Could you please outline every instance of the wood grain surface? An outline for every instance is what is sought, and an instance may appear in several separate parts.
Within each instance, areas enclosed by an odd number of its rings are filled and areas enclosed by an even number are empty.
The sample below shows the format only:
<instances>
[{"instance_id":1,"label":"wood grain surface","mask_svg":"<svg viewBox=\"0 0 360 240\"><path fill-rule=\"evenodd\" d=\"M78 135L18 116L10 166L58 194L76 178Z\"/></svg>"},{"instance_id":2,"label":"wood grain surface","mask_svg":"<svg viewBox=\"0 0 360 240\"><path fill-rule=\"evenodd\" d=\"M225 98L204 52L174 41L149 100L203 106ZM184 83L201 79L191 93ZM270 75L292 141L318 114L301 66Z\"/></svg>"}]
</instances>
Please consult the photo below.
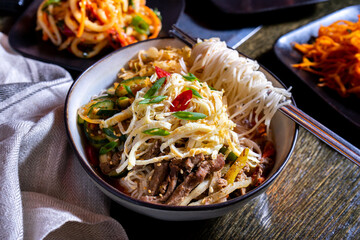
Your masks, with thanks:
<instances>
[{"instance_id":1,"label":"wood grain surface","mask_svg":"<svg viewBox=\"0 0 360 240\"><path fill-rule=\"evenodd\" d=\"M292 156L280 175L267 190L240 209L222 217L208 220L188 222L170 222L157 220L129 211L113 202L110 214L122 224L130 239L278 239L360 239L360 168L330 148L300 126L298 141ZM273 46L278 38L284 34L322 16L351 5L360 4L359 1L332 0L305 7L277 12L275 17L268 13L263 17L258 15L250 19L256 18L263 26L259 31L237 49L262 64L276 75L288 86L292 86L295 100L298 107L355 145L360 147L360 130L350 123L330 107L308 88L277 60L273 50ZM14 17L2 12L0 16L0 31L6 32L13 22ZM239 20L247 17L239 16ZM236 15L231 17L236 20Z\"/></svg>"}]
</instances>

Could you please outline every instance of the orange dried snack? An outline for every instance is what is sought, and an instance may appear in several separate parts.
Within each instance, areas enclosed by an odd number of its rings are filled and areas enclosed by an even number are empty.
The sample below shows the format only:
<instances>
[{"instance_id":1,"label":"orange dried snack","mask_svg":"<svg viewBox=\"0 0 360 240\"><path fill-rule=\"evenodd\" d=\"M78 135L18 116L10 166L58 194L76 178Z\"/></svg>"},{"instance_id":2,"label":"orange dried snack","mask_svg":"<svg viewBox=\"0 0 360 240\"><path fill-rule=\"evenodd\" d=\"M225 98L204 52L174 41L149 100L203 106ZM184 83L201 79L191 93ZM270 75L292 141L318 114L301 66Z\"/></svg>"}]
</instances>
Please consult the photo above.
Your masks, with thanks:
<instances>
[{"instance_id":1,"label":"orange dried snack","mask_svg":"<svg viewBox=\"0 0 360 240\"><path fill-rule=\"evenodd\" d=\"M342 97L347 97L353 94L360 96L360 19L358 22L354 22L343 20L339 20L328 26L321 26L318 32L318 36L313 43L309 43L303 44L295 43L294 48L303 54L302 62L291 66L310 72L311 72L320 76L318 86L326 86L337 91Z\"/></svg>"}]
</instances>

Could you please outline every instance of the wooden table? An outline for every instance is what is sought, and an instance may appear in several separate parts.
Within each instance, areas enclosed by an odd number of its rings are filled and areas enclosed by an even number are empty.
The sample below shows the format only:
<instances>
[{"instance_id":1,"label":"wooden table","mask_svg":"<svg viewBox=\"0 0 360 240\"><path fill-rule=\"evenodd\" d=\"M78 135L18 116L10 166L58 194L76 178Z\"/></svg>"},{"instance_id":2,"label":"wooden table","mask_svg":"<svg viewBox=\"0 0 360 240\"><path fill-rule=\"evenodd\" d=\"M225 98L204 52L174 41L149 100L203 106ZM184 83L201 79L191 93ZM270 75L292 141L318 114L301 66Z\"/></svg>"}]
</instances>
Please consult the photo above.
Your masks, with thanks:
<instances>
[{"instance_id":1,"label":"wooden table","mask_svg":"<svg viewBox=\"0 0 360 240\"><path fill-rule=\"evenodd\" d=\"M360 168L350 161L333 150L304 129L300 127L299 135L294 152L284 170L267 191L245 205L242 209L219 218L207 220L190 222L169 222L157 220L137 214L115 204L111 208L112 216L122 224L130 239L142 239L152 237L158 239L326 239L355 239L360 238ZM313 20L347 6L358 4L357 1L332 0L306 7L279 12L280 17L276 18L258 19L263 25L261 29L237 49L249 56L257 60L275 74L288 86L292 86L295 100L298 107L355 145L360 147L360 129L354 126L340 115L303 84L300 80L278 61L273 51L273 45L280 36ZM6 32L13 19L10 15L2 14L0 18L1 31Z\"/></svg>"}]
</instances>

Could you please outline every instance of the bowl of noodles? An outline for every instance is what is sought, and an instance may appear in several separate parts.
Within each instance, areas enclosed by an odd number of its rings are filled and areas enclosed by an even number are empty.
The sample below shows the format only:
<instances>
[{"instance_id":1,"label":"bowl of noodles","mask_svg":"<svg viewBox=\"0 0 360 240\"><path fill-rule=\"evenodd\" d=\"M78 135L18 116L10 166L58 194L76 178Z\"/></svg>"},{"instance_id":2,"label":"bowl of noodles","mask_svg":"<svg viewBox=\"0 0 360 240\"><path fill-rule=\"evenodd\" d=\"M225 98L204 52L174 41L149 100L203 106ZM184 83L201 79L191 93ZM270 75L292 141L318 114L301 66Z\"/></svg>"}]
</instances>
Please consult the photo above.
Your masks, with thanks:
<instances>
[{"instance_id":1,"label":"bowl of noodles","mask_svg":"<svg viewBox=\"0 0 360 240\"><path fill-rule=\"evenodd\" d=\"M200 41L191 48L173 37L149 40L131 45L108 55L89 68L74 82L67 95L65 106L65 120L68 137L83 167L94 183L108 196L116 202L136 212L159 219L176 221L205 219L217 217L239 208L266 189L281 172L291 155L297 138L298 125L277 111L282 105L294 104L289 90L274 76L256 62L227 47L225 43L216 38Z\"/></svg>"}]
</instances>

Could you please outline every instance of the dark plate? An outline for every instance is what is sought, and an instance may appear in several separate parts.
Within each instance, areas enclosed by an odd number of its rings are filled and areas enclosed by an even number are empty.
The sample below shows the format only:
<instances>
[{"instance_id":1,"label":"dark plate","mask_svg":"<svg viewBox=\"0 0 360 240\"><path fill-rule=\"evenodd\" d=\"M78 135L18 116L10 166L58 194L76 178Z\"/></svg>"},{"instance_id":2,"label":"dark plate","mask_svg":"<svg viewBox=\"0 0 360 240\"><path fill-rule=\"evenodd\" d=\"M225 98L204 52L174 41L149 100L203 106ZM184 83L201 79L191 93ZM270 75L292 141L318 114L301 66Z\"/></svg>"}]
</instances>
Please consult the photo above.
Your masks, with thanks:
<instances>
[{"instance_id":1,"label":"dark plate","mask_svg":"<svg viewBox=\"0 0 360 240\"><path fill-rule=\"evenodd\" d=\"M57 49L50 41L46 42L42 41L40 32L35 32L36 20L36 16L37 8L43 0L34 0L30 6L25 11L12 28L9 33L9 43L14 50L27 57L42 61L59 65L65 68L82 72L92 65L107 53L102 54L90 59L81 59L74 56L66 51L58 51ZM158 37L168 36L168 33L172 25L176 23L179 17L183 11L185 6L184 0L168 0L164 1L160 0L148 0L146 5L152 8L157 8L161 13L163 27Z\"/></svg>"},{"instance_id":2,"label":"dark plate","mask_svg":"<svg viewBox=\"0 0 360 240\"><path fill-rule=\"evenodd\" d=\"M327 26L338 20L349 20L354 22L358 22L358 14L360 14L360 4L342 9L330 14L290 32L284 35L278 39L274 46L275 53L279 59L285 65L294 73L310 88L332 107L350 121L357 126L360 127L360 109L359 107L360 99L355 97L343 98L338 95L335 91L325 87L318 87L317 85L319 76L292 67L292 64L301 62L302 56L300 53L293 48L294 43L308 43L310 39L317 36L320 25ZM306 97L306 93L304 93L304 97Z\"/></svg>"},{"instance_id":3,"label":"dark plate","mask_svg":"<svg viewBox=\"0 0 360 240\"><path fill-rule=\"evenodd\" d=\"M211 0L218 8L224 12L232 14L250 14L267 12L271 11L284 9L302 6L316 3L321 2L328 1L326 0L290 0L292 1L286 0L250 0L246 1L236 0Z\"/></svg>"}]
</instances>

